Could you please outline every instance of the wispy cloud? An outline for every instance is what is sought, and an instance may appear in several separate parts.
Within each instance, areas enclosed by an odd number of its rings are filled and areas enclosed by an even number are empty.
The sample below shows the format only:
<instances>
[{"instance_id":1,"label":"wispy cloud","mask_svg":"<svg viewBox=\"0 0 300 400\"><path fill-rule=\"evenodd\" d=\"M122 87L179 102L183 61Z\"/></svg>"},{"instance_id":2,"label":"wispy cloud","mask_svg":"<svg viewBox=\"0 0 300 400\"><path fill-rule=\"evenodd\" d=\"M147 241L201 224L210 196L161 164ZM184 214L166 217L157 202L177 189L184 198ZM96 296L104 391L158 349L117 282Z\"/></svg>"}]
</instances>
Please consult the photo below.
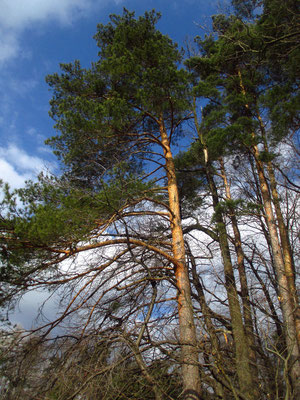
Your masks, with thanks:
<instances>
[{"instance_id":1,"label":"wispy cloud","mask_svg":"<svg viewBox=\"0 0 300 400\"><path fill-rule=\"evenodd\" d=\"M18 54L20 50L17 36L18 36L16 33L14 34L4 29L1 25L1 20L0 22L0 65L6 61L10 59L15 58Z\"/></svg>"},{"instance_id":2,"label":"wispy cloud","mask_svg":"<svg viewBox=\"0 0 300 400\"><path fill-rule=\"evenodd\" d=\"M39 172L46 169L46 161L36 156L32 156L27 153L22 149L13 144L11 144L6 147L0 147L0 178L5 182L9 183L12 188L17 188L23 186L25 181L30 179L34 180Z\"/></svg>"},{"instance_id":3,"label":"wispy cloud","mask_svg":"<svg viewBox=\"0 0 300 400\"><path fill-rule=\"evenodd\" d=\"M24 30L29 27L31 28L38 24L48 22L52 20L57 21L65 25L70 24L79 18L87 15L96 7L107 4L107 0L18 0L1 0L0 27L0 63L4 63L7 61L20 55L21 51L20 40L21 35ZM115 0L115 3L119 3L119 0Z\"/></svg>"}]
</instances>

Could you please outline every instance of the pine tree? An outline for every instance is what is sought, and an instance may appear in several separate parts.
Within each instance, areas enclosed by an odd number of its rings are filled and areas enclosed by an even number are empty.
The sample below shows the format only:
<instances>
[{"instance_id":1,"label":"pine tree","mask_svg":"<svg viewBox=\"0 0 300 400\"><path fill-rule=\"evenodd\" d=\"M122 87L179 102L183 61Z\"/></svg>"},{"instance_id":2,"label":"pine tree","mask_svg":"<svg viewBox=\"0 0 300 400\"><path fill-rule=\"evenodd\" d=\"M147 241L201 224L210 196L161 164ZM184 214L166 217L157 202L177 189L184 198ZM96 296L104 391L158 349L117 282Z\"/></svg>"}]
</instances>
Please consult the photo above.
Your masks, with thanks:
<instances>
[{"instance_id":1,"label":"pine tree","mask_svg":"<svg viewBox=\"0 0 300 400\"><path fill-rule=\"evenodd\" d=\"M206 135L206 145L213 150L215 158L238 151L242 156L247 154L254 159L264 210L264 216L268 229L278 283L279 296L283 315L288 354L291 354L290 368L295 399L298 395L299 389L299 346L297 342L299 335L299 319L298 315L299 303L296 290L292 256L286 227L283 220L274 170L274 161L277 157L272 150L287 134L297 128L298 81L294 61L284 55L289 51L298 59L298 51L294 41L297 35L296 6L292 0L289 5L281 5L283 17L287 24L281 24L276 1L265 1L262 13L253 23L233 15L228 17L220 15L214 17L213 22L218 38L214 39L212 35L203 40L198 40L200 56L191 57L187 64L200 79L195 88L195 95L207 97L209 101L203 112L202 130ZM234 2L241 16L250 18L253 9L249 2ZM281 29L276 31L277 23Z\"/></svg>"},{"instance_id":2,"label":"pine tree","mask_svg":"<svg viewBox=\"0 0 300 400\"><path fill-rule=\"evenodd\" d=\"M152 11L135 20L134 14L125 10L122 16L113 15L109 24L99 25L95 36L99 49L99 58L90 69L83 69L77 60L73 64L61 65L62 73L48 76L47 81L54 93L51 103L51 116L56 120L56 128L60 134L47 140L62 163L64 174L59 183L61 193L56 194L55 185L50 196L43 189L41 205L37 205L40 188L39 184L33 197L34 186L30 185L24 193L24 202L30 204L30 196L34 198L27 216L11 218L17 242L29 249L40 250L45 258L44 269L80 252L110 245L122 245L119 258L125 253L131 254L136 247L153 252L173 264L175 281L178 291L178 313L182 358L183 398L200 398L200 383L196 335L180 214L178 190L171 146L173 141L180 133L180 126L186 118L188 101L188 73L178 67L182 57L174 43L155 28L159 15ZM160 247L153 242L153 238L148 240L134 237L125 224L125 232L116 239L107 240L101 235L121 221L125 221L127 217L152 214L168 219L171 232L171 241ZM147 201L154 206L153 211L134 211L134 207ZM165 187L160 187L155 181L165 180ZM8 252L11 243L7 236L6 245ZM157 206L164 210L157 212ZM53 192L57 199L54 203Z\"/></svg>"}]
</instances>

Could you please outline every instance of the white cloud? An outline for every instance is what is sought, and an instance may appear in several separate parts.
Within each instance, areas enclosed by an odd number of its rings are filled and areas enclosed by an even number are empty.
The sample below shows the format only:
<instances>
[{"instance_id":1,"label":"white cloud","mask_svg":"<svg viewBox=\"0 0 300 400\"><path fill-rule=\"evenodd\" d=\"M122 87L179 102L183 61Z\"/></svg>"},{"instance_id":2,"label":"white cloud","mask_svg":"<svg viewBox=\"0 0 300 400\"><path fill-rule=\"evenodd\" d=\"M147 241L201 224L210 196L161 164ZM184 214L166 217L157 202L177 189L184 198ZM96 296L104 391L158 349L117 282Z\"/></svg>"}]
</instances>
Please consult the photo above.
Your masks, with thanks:
<instances>
[{"instance_id":1,"label":"white cloud","mask_svg":"<svg viewBox=\"0 0 300 400\"><path fill-rule=\"evenodd\" d=\"M18 41L16 35L10 33L5 31L1 26L1 19L0 21L0 64L6 61L15 57L16 57L20 50Z\"/></svg>"},{"instance_id":2,"label":"white cloud","mask_svg":"<svg viewBox=\"0 0 300 400\"><path fill-rule=\"evenodd\" d=\"M2 0L0 22L2 27L6 29L14 29L21 30L33 23L43 21L52 18L58 19L64 23L67 23L74 18L88 10L91 5L91 1L87 0Z\"/></svg>"},{"instance_id":3,"label":"white cloud","mask_svg":"<svg viewBox=\"0 0 300 400\"><path fill-rule=\"evenodd\" d=\"M10 187L13 188L21 187L24 184L25 180L29 179L30 175L26 174L18 173L14 167L5 160L4 159L0 159L0 177L4 182L9 183Z\"/></svg>"},{"instance_id":4,"label":"white cloud","mask_svg":"<svg viewBox=\"0 0 300 400\"><path fill-rule=\"evenodd\" d=\"M10 184L11 188L17 188L23 186L25 180L35 179L38 173L45 169L46 162L42 159L38 157L32 156L28 154L23 150L19 148L15 145L11 144L6 148L0 146L0 179Z\"/></svg>"},{"instance_id":5,"label":"white cloud","mask_svg":"<svg viewBox=\"0 0 300 400\"><path fill-rule=\"evenodd\" d=\"M58 298L52 298L48 291L34 290L35 291L30 291L25 294L12 314L10 315L9 320L14 324L20 324L26 329L31 329L37 326L37 318L41 307L44 305L43 310L44 319L48 319L53 320L57 317L56 313L58 309L57 304Z\"/></svg>"},{"instance_id":6,"label":"white cloud","mask_svg":"<svg viewBox=\"0 0 300 400\"><path fill-rule=\"evenodd\" d=\"M34 26L34 24L49 22L49 20L55 20L65 25L70 23L79 18L86 15L92 10L94 6L104 5L108 0L0 0L1 7L0 20L0 63L3 63L19 55L21 51L19 41L21 34L26 28ZM120 2L116 0L115 3Z\"/></svg>"},{"instance_id":7,"label":"white cloud","mask_svg":"<svg viewBox=\"0 0 300 400\"><path fill-rule=\"evenodd\" d=\"M5 157L12 162L12 164L16 166L17 168L25 170L32 171L40 170L43 166L43 162L40 158L36 157L30 156L23 150L14 145L9 145L7 149L0 148L0 157L4 155L5 153Z\"/></svg>"},{"instance_id":8,"label":"white cloud","mask_svg":"<svg viewBox=\"0 0 300 400\"><path fill-rule=\"evenodd\" d=\"M36 136L37 134L37 130L33 127L31 127L27 129L26 132L27 134L31 136Z\"/></svg>"}]
</instances>

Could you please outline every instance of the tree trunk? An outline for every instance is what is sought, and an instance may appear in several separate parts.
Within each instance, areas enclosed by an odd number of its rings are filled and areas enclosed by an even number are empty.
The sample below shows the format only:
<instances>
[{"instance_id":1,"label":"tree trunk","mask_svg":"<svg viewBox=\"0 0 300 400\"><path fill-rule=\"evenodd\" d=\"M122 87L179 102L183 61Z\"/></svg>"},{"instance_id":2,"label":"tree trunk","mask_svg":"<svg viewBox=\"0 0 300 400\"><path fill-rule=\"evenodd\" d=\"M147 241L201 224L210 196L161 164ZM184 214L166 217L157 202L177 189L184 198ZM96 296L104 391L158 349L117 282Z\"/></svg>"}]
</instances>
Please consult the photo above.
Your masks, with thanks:
<instances>
[{"instance_id":1,"label":"tree trunk","mask_svg":"<svg viewBox=\"0 0 300 400\"><path fill-rule=\"evenodd\" d=\"M256 145L253 149L260 185L264 208L266 221L268 227L272 249L274 264L278 281L279 297L280 304L283 316L285 333L287 346L287 354L290 359L290 368L295 400L300 394L300 368L299 353L294 315L295 310L286 272L274 216L269 189L264 173L263 165L259 157L259 151Z\"/></svg>"},{"instance_id":2,"label":"tree trunk","mask_svg":"<svg viewBox=\"0 0 300 400\"><path fill-rule=\"evenodd\" d=\"M290 374L292 382L294 399L300 398L300 363L299 358L300 354L297 337L297 330L295 318L295 306L293 293L288 282L292 281L288 277L290 273L289 268L285 264L280 241L279 240L277 228L272 206L272 199L264 169L264 165L260 158L260 153L257 145L253 144L251 150L255 161L264 208L266 222L269 232L274 264L278 282L279 296L279 300L282 312L287 346L287 357L289 357ZM238 69L238 74L240 83L241 93L246 97L246 91L242 79L241 71ZM259 118L261 132L265 142L265 146L267 146L266 138L263 123L258 112L256 118ZM251 115L249 105L245 102L245 107ZM255 132L252 132L253 142L255 143ZM273 181L271 190L273 192L275 180ZM277 204L277 209L280 209L279 204ZM276 199L273 205L276 207Z\"/></svg>"},{"instance_id":3,"label":"tree trunk","mask_svg":"<svg viewBox=\"0 0 300 400\"><path fill-rule=\"evenodd\" d=\"M229 247L226 228L222 214L218 208L219 204L219 198L216 185L214 180L212 168L209 158L208 150L204 141L203 135L201 134L194 104L194 119L199 138L202 144L205 163L205 171L213 202L213 206L215 213L215 219L219 236L219 242L224 269L225 281L225 288L227 292L229 308L231 318L232 330L234 341L237 373L240 389L249 399L255 399L255 392L249 360L249 347L245 333L242 315L240 307L239 301Z\"/></svg>"},{"instance_id":4,"label":"tree trunk","mask_svg":"<svg viewBox=\"0 0 300 400\"><path fill-rule=\"evenodd\" d=\"M242 315L240 307L239 301L233 269L228 242L226 227L221 214L218 209L219 201L216 187L210 171L208 170L207 176L212 194L215 213L215 219L217 224L220 242L220 249L224 267L225 281L225 286L227 293L232 326L232 331L234 339L236 359L237 374L241 391L251 399L255 399L254 388L255 388L249 362L249 355L250 351L245 333Z\"/></svg>"},{"instance_id":5,"label":"tree trunk","mask_svg":"<svg viewBox=\"0 0 300 400\"><path fill-rule=\"evenodd\" d=\"M255 348L255 341L253 323L251 308L250 297L245 266L245 258L241 240L241 236L234 208L229 205L229 216L232 225L234 236L234 245L237 257L237 262L241 288L241 296L243 308L243 312L245 327L245 331L249 346L249 353L250 365L253 376L254 387L257 388L259 379L258 378L257 362ZM226 199L231 200L231 195L230 186L227 179L224 162L221 158L220 162L221 168L221 172L225 187ZM257 398L259 395L258 391L255 392Z\"/></svg>"},{"instance_id":6,"label":"tree trunk","mask_svg":"<svg viewBox=\"0 0 300 400\"><path fill-rule=\"evenodd\" d=\"M295 274L295 268L287 228L282 213L280 205L280 198L277 189L277 184L273 166L270 160L267 163L267 168L269 179L272 198L276 215L280 239L285 270L292 304L294 310L293 314L295 326L298 349L300 355L300 312L299 299L297 293ZM257 117L259 121L261 133L264 140L264 149L267 154L270 154L267 139L265 128L261 117L259 111L257 111Z\"/></svg>"},{"instance_id":7,"label":"tree trunk","mask_svg":"<svg viewBox=\"0 0 300 400\"><path fill-rule=\"evenodd\" d=\"M300 311L299 300L297 295L297 291L295 277L295 271L293 259L289 240L288 233L281 210L279 197L277 189L277 185L273 167L272 162L268 162L267 167L270 181L270 185L275 211L276 213L282 250L284 261L285 271L289 288L293 310L298 348L300 354Z\"/></svg>"},{"instance_id":8,"label":"tree trunk","mask_svg":"<svg viewBox=\"0 0 300 400\"><path fill-rule=\"evenodd\" d=\"M175 272L176 282L178 289L178 308L180 337L182 352L182 364L183 392L182 399L187 400L201 400L201 387L196 333L192 303L191 298L191 290L186 260L184 242L181 222L178 190L174 163L169 140L162 117L161 116L159 125L162 145L164 150L165 164L167 174L169 201L169 205L171 213L171 221L172 245L173 255L177 262L175 266Z\"/></svg>"}]
</instances>

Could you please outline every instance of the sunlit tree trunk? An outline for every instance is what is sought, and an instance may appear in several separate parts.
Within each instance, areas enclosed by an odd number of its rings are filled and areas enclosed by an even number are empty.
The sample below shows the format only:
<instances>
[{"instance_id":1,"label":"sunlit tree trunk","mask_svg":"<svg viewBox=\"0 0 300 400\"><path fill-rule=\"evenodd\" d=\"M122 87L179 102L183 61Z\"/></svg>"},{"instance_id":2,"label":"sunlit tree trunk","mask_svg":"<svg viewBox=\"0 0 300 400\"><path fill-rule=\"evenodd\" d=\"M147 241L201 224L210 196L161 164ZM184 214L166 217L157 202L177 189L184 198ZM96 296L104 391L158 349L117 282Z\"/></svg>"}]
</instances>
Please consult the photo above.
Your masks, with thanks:
<instances>
[{"instance_id":1,"label":"sunlit tree trunk","mask_svg":"<svg viewBox=\"0 0 300 400\"><path fill-rule=\"evenodd\" d=\"M286 265L285 260L288 252L287 246L284 250L284 245L280 243L275 216L273 210L273 204L276 212L280 209L279 200L275 192L276 186L274 186L275 181L272 182L271 192L268 183L265 173L265 166L261 159L261 155L257 145L253 144L251 151L254 158L258 176L264 209L265 218L269 233L274 265L278 281L279 299L283 317L286 341L287 345L287 355L290 361L290 373L295 399L300 395L300 363L299 359L300 355L297 337L297 328L295 318L295 297L293 288L290 287L291 283L291 264ZM242 78L241 71L238 70L241 92L245 97L246 93ZM265 147L267 144L263 124L259 113L257 117L260 123L260 127L265 141ZM255 133L252 131L253 142L255 143ZM272 197L271 193L275 195L275 201L272 202ZM245 103L246 109L250 111L249 105ZM281 209L279 213L282 218ZM272 179L272 170L271 172L271 181Z\"/></svg>"},{"instance_id":2,"label":"sunlit tree trunk","mask_svg":"<svg viewBox=\"0 0 300 400\"><path fill-rule=\"evenodd\" d=\"M288 278L283 258L281 245L278 236L277 228L273 211L270 193L267 181L264 172L263 164L260 160L258 146L254 146L253 148L263 202L266 222L269 231L275 269L278 281L279 299L282 310L287 347L287 353L290 358L290 368L294 391L296 396L300 395L299 378L300 380L300 371L299 352L297 340L296 326L294 316L295 309L291 291L289 285Z\"/></svg>"},{"instance_id":3,"label":"sunlit tree trunk","mask_svg":"<svg viewBox=\"0 0 300 400\"><path fill-rule=\"evenodd\" d=\"M184 242L181 222L178 190L173 157L171 152L169 139L161 116L160 125L161 142L164 150L166 173L167 171L167 179L169 199L169 204L171 215L171 226L173 255L177 262L175 268L176 283L178 288L178 309L180 337L182 352L182 366L183 388L184 391L182 399L187 400L197 400L201 398L201 388L196 333L192 303L191 298L191 290L186 260Z\"/></svg>"},{"instance_id":4,"label":"sunlit tree trunk","mask_svg":"<svg viewBox=\"0 0 300 400\"><path fill-rule=\"evenodd\" d=\"M300 353L300 314L299 299L297 295L297 292L295 276L295 270L294 263L291 250L288 232L282 213L280 203L280 197L278 193L276 179L273 166L271 162L272 161L268 161L267 168L272 196L275 211L276 215L282 251L284 263L285 271L286 275L293 309L293 314L295 323L296 335L299 355ZM269 152L268 151L268 147L265 141L265 151Z\"/></svg>"}]
</instances>

